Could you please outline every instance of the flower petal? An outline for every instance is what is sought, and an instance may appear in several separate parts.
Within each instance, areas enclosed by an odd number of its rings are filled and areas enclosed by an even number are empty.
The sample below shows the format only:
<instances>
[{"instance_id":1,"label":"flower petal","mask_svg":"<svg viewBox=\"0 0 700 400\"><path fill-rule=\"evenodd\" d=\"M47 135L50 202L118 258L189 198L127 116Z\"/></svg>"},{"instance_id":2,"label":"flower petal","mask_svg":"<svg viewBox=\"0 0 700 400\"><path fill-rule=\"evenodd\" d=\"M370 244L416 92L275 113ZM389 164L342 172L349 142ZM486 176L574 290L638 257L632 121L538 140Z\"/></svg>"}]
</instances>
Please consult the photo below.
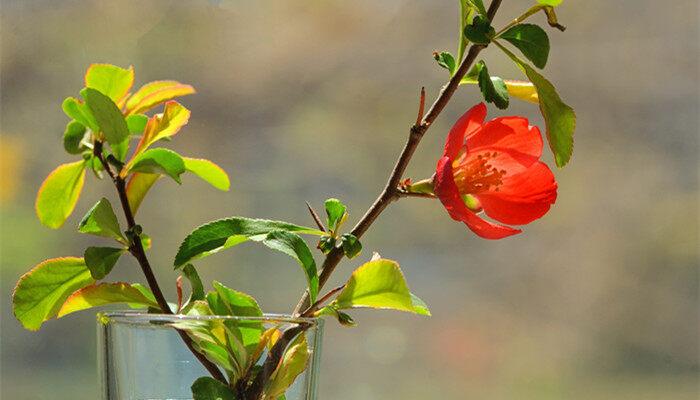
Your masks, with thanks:
<instances>
[{"instance_id":1,"label":"flower petal","mask_svg":"<svg viewBox=\"0 0 700 400\"><path fill-rule=\"evenodd\" d=\"M500 222L508 224L521 225L529 223L543 216L557 199L557 184L553 174L547 165L541 162L536 162L524 172L511 176L506 175L498 191L488 191L475 195L480 201L484 211L488 216Z\"/></svg>"},{"instance_id":2,"label":"flower petal","mask_svg":"<svg viewBox=\"0 0 700 400\"><path fill-rule=\"evenodd\" d=\"M481 127L486 116L487 110L485 105L483 102L476 105L470 109L458 119L449 132L446 143L443 156L449 157L454 159L464 145L465 137L469 137L475 134Z\"/></svg>"},{"instance_id":3,"label":"flower petal","mask_svg":"<svg viewBox=\"0 0 700 400\"><path fill-rule=\"evenodd\" d=\"M447 157L443 157L438 162L435 178L434 191L450 215L455 220L464 222L474 233L483 238L490 239L499 239L522 232L520 230L491 223L481 218L469 210L461 199L460 194L454 180L451 163L451 160Z\"/></svg>"},{"instance_id":4,"label":"flower petal","mask_svg":"<svg viewBox=\"0 0 700 400\"><path fill-rule=\"evenodd\" d=\"M467 148L469 153L483 151L495 151L499 153L507 153L514 159L527 168L542 156L543 140L540 132L537 126L530 126L528 120L525 118L514 116L512 117L503 117L494 119L484 124L482 129L475 134L467 138Z\"/></svg>"}]
</instances>

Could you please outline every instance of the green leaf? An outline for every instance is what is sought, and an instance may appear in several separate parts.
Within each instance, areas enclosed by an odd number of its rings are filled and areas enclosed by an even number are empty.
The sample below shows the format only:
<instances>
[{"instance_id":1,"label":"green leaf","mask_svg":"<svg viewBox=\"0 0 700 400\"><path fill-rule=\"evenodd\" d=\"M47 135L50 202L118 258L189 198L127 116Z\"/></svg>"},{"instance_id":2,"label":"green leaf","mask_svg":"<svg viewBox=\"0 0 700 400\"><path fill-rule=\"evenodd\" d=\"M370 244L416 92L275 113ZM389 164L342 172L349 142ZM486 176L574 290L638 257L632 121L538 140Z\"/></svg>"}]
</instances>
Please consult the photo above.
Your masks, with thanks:
<instances>
[{"instance_id":1,"label":"green leaf","mask_svg":"<svg viewBox=\"0 0 700 400\"><path fill-rule=\"evenodd\" d=\"M63 138L63 142L64 148L69 154L80 154L85 148L81 143L85 135L86 127L78 121L73 120L68 123L64 132Z\"/></svg>"},{"instance_id":2,"label":"green leaf","mask_svg":"<svg viewBox=\"0 0 700 400\"><path fill-rule=\"evenodd\" d=\"M183 273L190 282L191 287L192 291L188 302L191 302L199 300L204 300L205 298L204 288L201 280L195 268L192 264L187 264L183 269Z\"/></svg>"},{"instance_id":3,"label":"green leaf","mask_svg":"<svg viewBox=\"0 0 700 400\"><path fill-rule=\"evenodd\" d=\"M216 281L212 282L216 291L207 293L206 299L212 312L216 315L229 315L243 317L261 317L263 313L255 299L250 295L231 289ZM237 341L244 347L246 351L252 351L257 345L264 330L262 322L258 321L249 321L240 320L236 321L224 321L224 323ZM246 357L239 354L238 358L241 363ZM237 353L244 353L240 351Z\"/></svg>"},{"instance_id":4,"label":"green leaf","mask_svg":"<svg viewBox=\"0 0 700 400\"><path fill-rule=\"evenodd\" d=\"M123 115L115 103L108 97L97 90L89 88L85 88L80 92L96 120L101 132L105 135L106 140L112 145L117 145L128 139L129 135L128 127Z\"/></svg>"},{"instance_id":5,"label":"green leaf","mask_svg":"<svg viewBox=\"0 0 700 400\"><path fill-rule=\"evenodd\" d=\"M311 228L296 225L284 222L240 217L232 217L211 222L197 228L187 236L180 246L174 262L176 269L194 258L204 257L219 251L239 244L249 240L251 236L262 236L261 238L273 231L284 231L323 236L324 232Z\"/></svg>"},{"instance_id":6,"label":"green leaf","mask_svg":"<svg viewBox=\"0 0 700 400\"><path fill-rule=\"evenodd\" d=\"M333 198L325 200L325 208L327 216L327 226L332 232L336 233L340 226L344 221L347 216L346 211L346 207L340 200Z\"/></svg>"},{"instance_id":7,"label":"green leaf","mask_svg":"<svg viewBox=\"0 0 700 400\"><path fill-rule=\"evenodd\" d=\"M216 188L223 191L228 191L230 187L229 177L223 169L214 163L208 160L183 157L186 170L196 175Z\"/></svg>"},{"instance_id":8,"label":"green leaf","mask_svg":"<svg viewBox=\"0 0 700 400\"><path fill-rule=\"evenodd\" d=\"M548 6L555 7L561 4L563 0L537 0L538 3L542 5Z\"/></svg>"},{"instance_id":9,"label":"green leaf","mask_svg":"<svg viewBox=\"0 0 700 400\"><path fill-rule=\"evenodd\" d=\"M123 303L127 304L133 308L159 307L151 295L150 297L143 294L141 290L127 283L121 282L116 283L104 283L88 286L78 290L69 296L63 304L57 314L57 319L71 313L103 305Z\"/></svg>"},{"instance_id":10,"label":"green leaf","mask_svg":"<svg viewBox=\"0 0 700 400\"><path fill-rule=\"evenodd\" d=\"M91 64L85 75L85 86L97 90L110 98L113 102L117 103L126 95L133 84L134 78L134 71L132 65L127 69L108 64Z\"/></svg>"},{"instance_id":11,"label":"green leaf","mask_svg":"<svg viewBox=\"0 0 700 400\"><path fill-rule=\"evenodd\" d=\"M357 237L351 234L347 233L342 235L341 240L341 244L344 254L350 259L355 257L362 251L362 246L360 242Z\"/></svg>"},{"instance_id":12,"label":"green leaf","mask_svg":"<svg viewBox=\"0 0 700 400\"><path fill-rule=\"evenodd\" d=\"M487 11L483 3L483 0L467 0L482 16L486 16L487 15Z\"/></svg>"},{"instance_id":13,"label":"green leaf","mask_svg":"<svg viewBox=\"0 0 700 400\"><path fill-rule=\"evenodd\" d=\"M448 52L443 52L439 53L435 52L433 55L438 64L442 67L448 70L450 74L450 76L454 75L456 67L456 63L454 57Z\"/></svg>"},{"instance_id":14,"label":"green leaf","mask_svg":"<svg viewBox=\"0 0 700 400\"><path fill-rule=\"evenodd\" d=\"M285 353L278 367L270 378L270 382L266 385L265 392L265 398L275 399L280 396L284 395L285 391L292 385L297 377L305 370L310 357L307 341L304 334L301 334L299 339L295 341Z\"/></svg>"},{"instance_id":15,"label":"green leaf","mask_svg":"<svg viewBox=\"0 0 700 400\"><path fill-rule=\"evenodd\" d=\"M327 254L335 247L336 243L336 239L329 235L325 235L327 236L322 236L319 240L317 247L319 249L320 249L323 254Z\"/></svg>"},{"instance_id":16,"label":"green leaf","mask_svg":"<svg viewBox=\"0 0 700 400\"><path fill-rule=\"evenodd\" d=\"M544 68L547 62L550 46L549 39L545 31L537 25L531 24L519 24L510 28L499 36L512 44L516 47L538 68Z\"/></svg>"},{"instance_id":17,"label":"green leaf","mask_svg":"<svg viewBox=\"0 0 700 400\"><path fill-rule=\"evenodd\" d=\"M92 277L96 280L101 280L109 274L120 257L126 250L122 248L102 247L88 247L85 251L84 257L85 263L90 271Z\"/></svg>"},{"instance_id":18,"label":"green leaf","mask_svg":"<svg viewBox=\"0 0 700 400\"><path fill-rule=\"evenodd\" d=\"M126 188L128 202L133 214L137 214L136 213L145 196L150 189L160 177L160 174L138 173L132 173Z\"/></svg>"},{"instance_id":19,"label":"green leaf","mask_svg":"<svg viewBox=\"0 0 700 400\"><path fill-rule=\"evenodd\" d=\"M105 198L103 198L93 206L83 218L80 223L78 228L79 232L105 237L110 237L124 244L128 243L122 234L117 218L112 208L111 203Z\"/></svg>"},{"instance_id":20,"label":"green leaf","mask_svg":"<svg viewBox=\"0 0 700 400\"><path fill-rule=\"evenodd\" d=\"M489 74L488 70L484 61L479 61L475 66L477 73L478 84L484 98L487 102L495 104L500 109L506 109L509 104L509 97L507 88L503 80L497 77L492 78Z\"/></svg>"},{"instance_id":21,"label":"green leaf","mask_svg":"<svg viewBox=\"0 0 700 400\"><path fill-rule=\"evenodd\" d=\"M381 309L391 309L425 315L430 315L423 302L414 302L414 297L410 292L398 264L394 261L383 259L376 259L365 264L355 270L339 295L330 305L338 310L365 307Z\"/></svg>"},{"instance_id":22,"label":"green leaf","mask_svg":"<svg viewBox=\"0 0 700 400\"><path fill-rule=\"evenodd\" d=\"M61 165L51 172L42 184L37 195L35 206L36 212L39 219L42 224L50 228L56 229L63 225L65 221L72 212L77 202L84 184L85 170L85 162L83 160L75 162Z\"/></svg>"},{"instance_id":23,"label":"green leaf","mask_svg":"<svg viewBox=\"0 0 700 400\"><path fill-rule=\"evenodd\" d=\"M95 282L82 258L70 257L45 260L20 278L13 292L13 311L15 316L27 330L38 330L43 322L56 316L62 304L72 293Z\"/></svg>"},{"instance_id":24,"label":"green leaf","mask_svg":"<svg viewBox=\"0 0 700 400\"><path fill-rule=\"evenodd\" d=\"M478 15L473 18L472 24L466 26L464 30L464 36L472 42L476 44L488 45L495 34L495 30L490 24L489 20L484 16Z\"/></svg>"},{"instance_id":25,"label":"green leaf","mask_svg":"<svg viewBox=\"0 0 700 400\"><path fill-rule=\"evenodd\" d=\"M195 93L195 89L192 86L175 81L155 81L146 84L130 97L126 103L126 109L128 114L142 113L164 102L174 98Z\"/></svg>"},{"instance_id":26,"label":"green leaf","mask_svg":"<svg viewBox=\"0 0 700 400\"><path fill-rule=\"evenodd\" d=\"M306 276L311 303L315 303L319 289L319 281L316 264L311 252L304 240L298 235L294 233L285 231L272 231L261 242L271 249L279 251L292 257L300 264Z\"/></svg>"},{"instance_id":27,"label":"green leaf","mask_svg":"<svg viewBox=\"0 0 700 400\"><path fill-rule=\"evenodd\" d=\"M141 114L135 114L133 115L129 115L125 118L129 132L135 135L139 135L143 133L145 128L148 121L148 116Z\"/></svg>"},{"instance_id":28,"label":"green leaf","mask_svg":"<svg viewBox=\"0 0 700 400\"><path fill-rule=\"evenodd\" d=\"M62 108L65 114L95 132L99 131L99 127L95 118L87 105L72 97L67 97L62 104Z\"/></svg>"},{"instance_id":29,"label":"green leaf","mask_svg":"<svg viewBox=\"0 0 700 400\"><path fill-rule=\"evenodd\" d=\"M139 172L163 174L169 176L178 183L181 183L180 175L185 172L185 164L183 158L178 154L171 150L163 148L150 149L140 154L130 162L129 172Z\"/></svg>"},{"instance_id":30,"label":"green leaf","mask_svg":"<svg viewBox=\"0 0 700 400\"><path fill-rule=\"evenodd\" d=\"M215 379L210 377L199 377L193 384L191 388L193 396L193 400L236 400L236 397L231 389L222 383Z\"/></svg>"},{"instance_id":31,"label":"green leaf","mask_svg":"<svg viewBox=\"0 0 700 400\"><path fill-rule=\"evenodd\" d=\"M529 80L535 85L538 95L540 110L545 120L546 128L546 133L550 148L553 152L556 164L559 168L565 166L570 160L573 150L573 138L576 122L576 116L574 110L562 101L553 85L533 68L521 60L514 54L497 42L495 42L525 73Z\"/></svg>"}]
</instances>

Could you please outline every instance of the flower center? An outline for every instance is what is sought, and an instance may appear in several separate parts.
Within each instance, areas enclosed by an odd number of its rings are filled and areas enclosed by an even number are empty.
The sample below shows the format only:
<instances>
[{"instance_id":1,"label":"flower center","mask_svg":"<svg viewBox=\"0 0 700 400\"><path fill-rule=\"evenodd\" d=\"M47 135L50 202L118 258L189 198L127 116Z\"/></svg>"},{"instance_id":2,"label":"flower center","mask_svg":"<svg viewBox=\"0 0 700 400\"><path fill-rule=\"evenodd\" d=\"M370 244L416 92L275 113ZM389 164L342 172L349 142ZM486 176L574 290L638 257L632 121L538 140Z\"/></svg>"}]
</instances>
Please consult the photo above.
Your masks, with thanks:
<instances>
[{"instance_id":1,"label":"flower center","mask_svg":"<svg viewBox=\"0 0 700 400\"><path fill-rule=\"evenodd\" d=\"M461 194L475 194L489 190L498 191L499 187L502 183L502 178L507 174L504 169L499 170L491 165L489 162L497 156L498 152L487 152L473 157L467 157L465 153L454 162L453 166L455 182Z\"/></svg>"}]
</instances>

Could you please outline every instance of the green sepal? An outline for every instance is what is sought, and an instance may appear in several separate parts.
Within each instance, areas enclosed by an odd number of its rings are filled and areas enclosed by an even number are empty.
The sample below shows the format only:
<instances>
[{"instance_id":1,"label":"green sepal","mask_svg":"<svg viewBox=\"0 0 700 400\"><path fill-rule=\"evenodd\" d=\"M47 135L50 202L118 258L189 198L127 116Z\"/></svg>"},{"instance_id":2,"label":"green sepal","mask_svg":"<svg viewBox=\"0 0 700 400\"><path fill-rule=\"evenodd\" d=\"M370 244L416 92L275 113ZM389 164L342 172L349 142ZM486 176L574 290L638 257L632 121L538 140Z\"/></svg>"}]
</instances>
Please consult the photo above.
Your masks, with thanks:
<instances>
[{"instance_id":1,"label":"green sepal","mask_svg":"<svg viewBox=\"0 0 700 400\"><path fill-rule=\"evenodd\" d=\"M111 271L122 254L128 250L123 248L103 247L89 247L85 250L84 257L85 263L90 271L91 276L96 280L100 280L106 277Z\"/></svg>"},{"instance_id":2,"label":"green sepal","mask_svg":"<svg viewBox=\"0 0 700 400\"><path fill-rule=\"evenodd\" d=\"M488 45L495 34L495 29L490 24L489 20L484 16L478 15L473 18L472 24L466 26L464 30L464 35L467 39L476 44Z\"/></svg>"},{"instance_id":3,"label":"green sepal","mask_svg":"<svg viewBox=\"0 0 700 400\"><path fill-rule=\"evenodd\" d=\"M317 247L323 254L327 254L335 247L336 243L336 239L329 235L325 235L327 236L322 236L319 240Z\"/></svg>"}]
</instances>

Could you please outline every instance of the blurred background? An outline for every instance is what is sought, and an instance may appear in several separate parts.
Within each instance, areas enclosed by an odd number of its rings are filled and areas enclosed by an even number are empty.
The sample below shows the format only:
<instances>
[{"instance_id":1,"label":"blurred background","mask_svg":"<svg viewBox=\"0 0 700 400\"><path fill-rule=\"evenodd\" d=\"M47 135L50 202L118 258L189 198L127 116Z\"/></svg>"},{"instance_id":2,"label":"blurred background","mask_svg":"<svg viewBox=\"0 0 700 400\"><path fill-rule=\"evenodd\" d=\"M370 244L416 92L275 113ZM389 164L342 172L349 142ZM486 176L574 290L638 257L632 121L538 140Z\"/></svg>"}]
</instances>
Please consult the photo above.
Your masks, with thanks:
<instances>
[{"instance_id":1,"label":"blurred background","mask_svg":"<svg viewBox=\"0 0 700 400\"><path fill-rule=\"evenodd\" d=\"M555 172L560 186L557 206L518 237L486 242L451 220L437 201L407 198L390 207L363 240L364 254L336 270L338 283L376 250L400 262L412 289L432 307L432 319L390 312L356 312L357 329L327 324L320 398L337 400L416 399L698 399L699 390L698 207L698 1L665 3L651 0L567 1L557 11L567 32L549 31L553 47L545 73L577 112L576 147L571 165ZM424 84L431 102L448 76L431 58L433 50L455 50L458 31L458 1L315 1L1 1L1 113L0 180L2 376L1 398L20 399L97 399L94 312L89 311L45 324L40 332L26 332L12 316L10 296L18 277L44 258L79 254L101 240L74 231L79 219L100 195L115 199L112 186L87 174L86 188L73 216L60 231L42 228L33 212L34 195L43 179L56 165L72 160L62 149L61 138L67 119L60 109L63 98L78 95L85 69L92 61L135 66L137 86L154 79L174 79L194 85L199 93L182 100L193 111L190 123L171 143L180 154L210 158L225 168L232 178L232 190L225 194L188 175L181 188L168 179L160 181L140 209L139 220L153 238L152 261L167 293L174 296L173 256L182 238L196 226L212 219L234 215L275 218L311 225L304 203L306 199L320 209L325 198L338 197L348 204L353 224L377 196L416 116L418 89ZM198 266L205 282L217 278L231 287L252 293L269 312L290 312L305 282L296 265L283 256L248 244L201 261ZM406 175L419 179L431 175L451 122L481 98L474 87L462 87L423 141ZM514 79L522 76L494 47L482 52L492 74ZM505 0L494 25L501 26L530 6L534 1ZM142 281L135 263L123 257L113 279ZM542 127L537 107L514 100L508 114L523 114ZM503 114L490 106L490 116Z\"/></svg>"}]
</instances>

